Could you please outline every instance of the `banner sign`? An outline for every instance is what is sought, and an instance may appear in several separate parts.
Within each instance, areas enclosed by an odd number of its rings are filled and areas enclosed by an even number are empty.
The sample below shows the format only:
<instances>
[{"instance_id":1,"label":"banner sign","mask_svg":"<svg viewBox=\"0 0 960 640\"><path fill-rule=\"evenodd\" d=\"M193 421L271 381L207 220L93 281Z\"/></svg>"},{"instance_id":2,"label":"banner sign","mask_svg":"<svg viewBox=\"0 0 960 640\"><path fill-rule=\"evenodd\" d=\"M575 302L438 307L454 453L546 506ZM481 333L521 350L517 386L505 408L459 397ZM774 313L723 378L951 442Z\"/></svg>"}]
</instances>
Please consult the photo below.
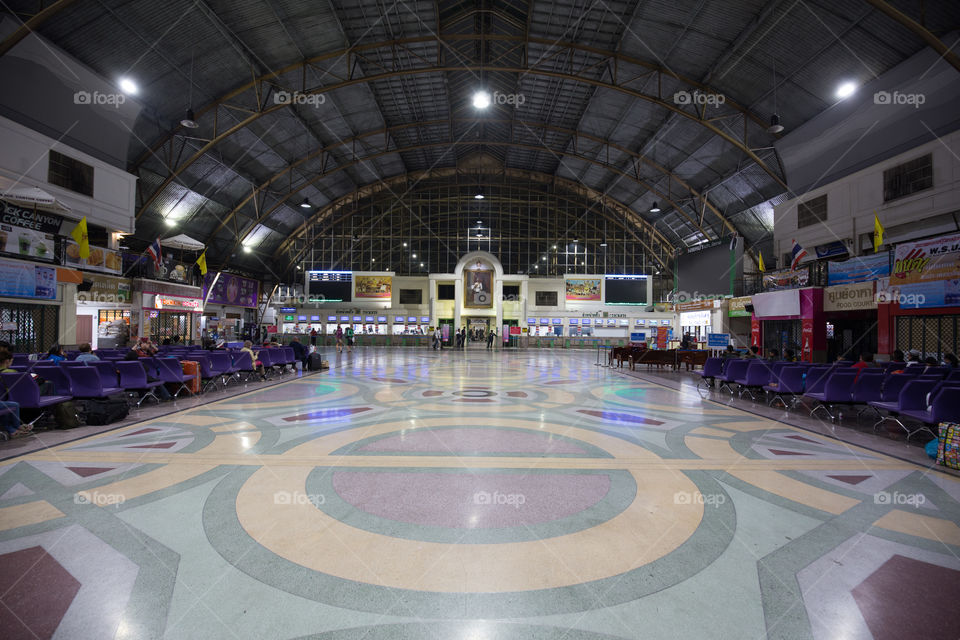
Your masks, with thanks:
<instances>
[{"instance_id":1,"label":"banner sign","mask_svg":"<svg viewBox=\"0 0 960 640\"><path fill-rule=\"evenodd\" d=\"M842 262L828 262L828 285L848 284L870 281L880 278L888 277L890 273L889 251L877 254L855 257Z\"/></svg>"},{"instance_id":2,"label":"banner sign","mask_svg":"<svg viewBox=\"0 0 960 640\"><path fill-rule=\"evenodd\" d=\"M179 311L200 312L202 303L202 300L198 298L193 298L168 294L146 294L153 295L153 307L156 309Z\"/></svg>"},{"instance_id":3,"label":"banner sign","mask_svg":"<svg viewBox=\"0 0 960 640\"><path fill-rule=\"evenodd\" d=\"M0 260L0 296L56 300L56 272L55 268L37 266L32 264L13 261Z\"/></svg>"},{"instance_id":4,"label":"banner sign","mask_svg":"<svg viewBox=\"0 0 960 640\"><path fill-rule=\"evenodd\" d=\"M799 316L801 311L799 290L785 290L759 294L752 296L754 307L754 317L763 318L789 316Z\"/></svg>"},{"instance_id":5,"label":"banner sign","mask_svg":"<svg viewBox=\"0 0 960 640\"><path fill-rule=\"evenodd\" d=\"M843 311L876 309L877 303L874 293L874 281L865 282L863 283L831 286L824 289L823 311Z\"/></svg>"},{"instance_id":6,"label":"banner sign","mask_svg":"<svg viewBox=\"0 0 960 640\"><path fill-rule=\"evenodd\" d=\"M571 301L601 301L601 279L565 279L566 300Z\"/></svg>"},{"instance_id":7,"label":"banner sign","mask_svg":"<svg viewBox=\"0 0 960 640\"><path fill-rule=\"evenodd\" d=\"M743 297L731 298L728 302L728 317L750 317L753 313L746 310L745 306L752 303L752 299L749 295Z\"/></svg>"},{"instance_id":8,"label":"banner sign","mask_svg":"<svg viewBox=\"0 0 960 640\"><path fill-rule=\"evenodd\" d=\"M0 252L25 259L53 262L55 258L54 254L55 238L53 234L13 225L0 224Z\"/></svg>"},{"instance_id":9,"label":"banner sign","mask_svg":"<svg viewBox=\"0 0 960 640\"><path fill-rule=\"evenodd\" d=\"M465 284L464 297L464 307L469 308L493 308L493 271L486 269L471 269L464 271Z\"/></svg>"},{"instance_id":10,"label":"banner sign","mask_svg":"<svg viewBox=\"0 0 960 640\"><path fill-rule=\"evenodd\" d=\"M801 321L801 330L802 342L800 360L806 362L813 362L812 345L814 323L813 319L807 318L803 318Z\"/></svg>"},{"instance_id":11,"label":"banner sign","mask_svg":"<svg viewBox=\"0 0 960 640\"><path fill-rule=\"evenodd\" d=\"M669 340L670 328L665 326L661 326L657 328L656 344L658 349L667 349Z\"/></svg>"},{"instance_id":12,"label":"banner sign","mask_svg":"<svg viewBox=\"0 0 960 640\"><path fill-rule=\"evenodd\" d=\"M221 272L213 289L207 297L207 292L215 276L212 272L205 275L203 282L203 294L209 304L219 304L231 306L239 306L249 308L256 308L258 301L258 281L231 274Z\"/></svg>"},{"instance_id":13,"label":"banner sign","mask_svg":"<svg viewBox=\"0 0 960 640\"><path fill-rule=\"evenodd\" d=\"M122 258L119 252L96 246L90 245L90 253L88 259L81 259L79 245L71 240L67 240L62 264L75 268L85 269L118 275L122 274Z\"/></svg>"},{"instance_id":14,"label":"banner sign","mask_svg":"<svg viewBox=\"0 0 960 640\"><path fill-rule=\"evenodd\" d=\"M945 280L955 280L960 278L960 233L916 242L903 243L896 246L893 272L891 276L891 284L903 285Z\"/></svg>"},{"instance_id":15,"label":"banner sign","mask_svg":"<svg viewBox=\"0 0 960 640\"><path fill-rule=\"evenodd\" d=\"M16 226L44 234L57 234L63 221L61 216L44 211L40 211L27 208L0 199L0 224Z\"/></svg>"},{"instance_id":16,"label":"banner sign","mask_svg":"<svg viewBox=\"0 0 960 640\"><path fill-rule=\"evenodd\" d=\"M815 251L818 258L826 258L830 257L843 256L849 253L847 246L843 241L838 240L825 244L816 246Z\"/></svg>"},{"instance_id":17,"label":"banner sign","mask_svg":"<svg viewBox=\"0 0 960 640\"><path fill-rule=\"evenodd\" d=\"M130 302L131 294L131 280L90 274L85 274L84 281L92 283L89 291L78 291L76 297L77 301L84 302L105 302L126 304Z\"/></svg>"},{"instance_id":18,"label":"banner sign","mask_svg":"<svg viewBox=\"0 0 960 640\"><path fill-rule=\"evenodd\" d=\"M711 349L725 349L730 343L730 334L724 333L709 333L707 336L707 347Z\"/></svg>"},{"instance_id":19,"label":"banner sign","mask_svg":"<svg viewBox=\"0 0 960 640\"><path fill-rule=\"evenodd\" d=\"M355 297L366 299L391 299L392 295L392 276L374 276L354 275Z\"/></svg>"},{"instance_id":20,"label":"banner sign","mask_svg":"<svg viewBox=\"0 0 960 640\"><path fill-rule=\"evenodd\" d=\"M762 280L763 289L767 291L804 287L809 286L810 275L808 266L797 270L783 269L769 272L764 274Z\"/></svg>"}]
</instances>

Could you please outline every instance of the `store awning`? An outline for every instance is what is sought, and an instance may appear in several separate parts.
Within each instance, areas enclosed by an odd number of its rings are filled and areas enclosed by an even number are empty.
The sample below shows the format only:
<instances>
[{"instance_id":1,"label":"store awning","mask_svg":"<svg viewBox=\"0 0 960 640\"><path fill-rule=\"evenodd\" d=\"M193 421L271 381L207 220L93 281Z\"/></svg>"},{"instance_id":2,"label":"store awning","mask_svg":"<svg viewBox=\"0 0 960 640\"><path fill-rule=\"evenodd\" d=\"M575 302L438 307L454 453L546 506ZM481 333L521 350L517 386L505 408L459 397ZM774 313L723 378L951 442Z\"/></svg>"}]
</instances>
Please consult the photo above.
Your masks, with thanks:
<instances>
[{"instance_id":1,"label":"store awning","mask_svg":"<svg viewBox=\"0 0 960 640\"><path fill-rule=\"evenodd\" d=\"M54 196L43 190L37 187L21 187L11 187L0 192L0 199L5 200L17 205L30 208L34 208L55 213L68 213L71 211L70 207L59 201Z\"/></svg>"},{"instance_id":2,"label":"store awning","mask_svg":"<svg viewBox=\"0 0 960 640\"><path fill-rule=\"evenodd\" d=\"M184 234L180 234L169 238L162 239L160 242L162 246L183 250L200 251L204 249L205 245L201 242L194 239Z\"/></svg>"}]
</instances>

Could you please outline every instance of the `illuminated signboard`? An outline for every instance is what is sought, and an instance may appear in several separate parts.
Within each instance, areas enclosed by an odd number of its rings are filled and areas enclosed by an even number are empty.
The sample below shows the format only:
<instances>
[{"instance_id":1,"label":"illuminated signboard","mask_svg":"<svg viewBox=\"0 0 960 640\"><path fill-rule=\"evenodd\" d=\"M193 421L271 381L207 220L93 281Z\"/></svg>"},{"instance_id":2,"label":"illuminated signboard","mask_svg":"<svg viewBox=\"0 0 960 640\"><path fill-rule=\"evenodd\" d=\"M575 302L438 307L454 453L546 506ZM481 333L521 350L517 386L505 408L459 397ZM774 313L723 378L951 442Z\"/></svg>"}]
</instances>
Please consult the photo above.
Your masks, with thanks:
<instances>
[{"instance_id":1,"label":"illuminated signboard","mask_svg":"<svg viewBox=\"0 0 960 640\"><path fill-rule=\"evenodd\" d=\"M328 316L327 319L328 322L336 322L337 318L337 316Z\"/></svg>"},{"instance_id":2,"label":"illuminated signboard","mask_svg":"<svg viewBox=\"0 0 960 640\"><path fill-rule=\"evenodd\" d=\"M579 322L577 318L572 318L569 320L569 324L572 325L577 325Z\"/></svg>"},{"instance_id":3,"label":"illuminated signboard","mask_svg":"<svg viewBox=\"0 0 960 640\"><path fill-rule=\"evenodd\" d=\"M582 325L586 326L591 325L591 320L587 318L584 318L582 321Z\"/></svg>"},{"instance_id":4,"label":"illuminated signboard","mask_svg":"<svg viewBox=\"0 0 960 640\"><path fill-rule=\"evenodd\" d=\"M399 316L395 317L394 318L394 323L396 323L403 324L405 321L405 317Z\"/></svg>"},{"instance_id":5,"label":"illuminated signboard","mask_svg":"<svg viewBox=\"0 0 960 640\"><path fill-rule=\"evenodd\" d=\"M284 317L284 321L287 322L293 322L294 320L294 316L292 315L285 315Z\"/></svg>"},{"instance_id":6,"label":"illuminated signboard","mask_svg":"<svg viewBox=\"0 0 960 640\"><path fill-rule=\"evenodd\" d=\"M550 319L548 318L540 318L540 325L549 325L550 323Z\"/></svg>"},{"instance_id":7,"label":"illuminated signboard","mask_svg":"<svg viewBox=\"0 0 960 640\"><path fill-rule=\"evenodd\" d=\"M414 317L408 317L407 320L408 323L416 323L417 321L417 317L413 316Z\"/></svg>"},{"instance_id":8,"label":"illuminated signboard","mask_svg":"<svg viewBox=\"0 0 960 640\"><path fill-rule=\"evenodd\" d=\"M311 315L310 318L311 322L319 322L320 320L320 316L318 315Z\"/></svg>"},{"instance_id":9,"label":"illuminated signboard","mask_svg":"<svg viewBox=\"0 0 960 640\"><path fill-rule=\"evenodd\" d=\"M374 321L374 317L372 316L367 316L366 318L365 316L364 322L369 323L375 322Z\"/></svg>"},{"instance_id":10,"label":"illuminated signboard","mask_svg":"<svg viewBox=\"0 0 960 640\"><path fill-rule=\"evenodd\" d=\"M552 319L552 324L557 325L562 325L563 321L561 320L563 319L556 318Z\"/></svg>"},{"instance_id":11,"label":"illuminated signboard","mask_svg":"<svg viewBox=\"0 0 960 640\"><path fill-rule=\"evenodd\" d=\"M380 323L386 323L387 321L387 317L385 316L378 316L377 318L377 322Z\"/></svg>"},{"instance_id":12,"label":"illuminated signboard","mask_svg":"<svg viewBox=\"0 0 960 640\"><path fill-rule=\"evenodd\" d=\"M340 316L340 321L343 322L349 322L350 320L350 316Z\"/></svg>"},{"instance_id":13,"label":"illuminated signboard","mask_svg":"<svg viewBox=\"0 0 960 640\"><path fill-rule=\"evenodd\" d=\"M305 315L300 315L298 317L297 316L298 322L304 322L307 320L307 316Z\"/></svg>"},{"instance_id":14,"label":"illuminated signboard","mask_svg":"<svg viewBox=\"0 0 960 640\"><path fill-rule=\"evenodd\" d=\"M199 311L201 307L201 299L186 298L178 296L164 295L156 295L154 301L154 305L156 309L173 309L180 310Z\"/></svg>"},{"instance_id":15,"label":"illuminated signboard","mask_svg":"<svg viewBox=\"0 0 960 640\"><path fill-rule=\"evenodd\" d=\"M535 318L527 318L527 324L530 325L536 325L537 323L537 319Z\"/></svg>"},{"instance_id":16,"label":"illuminated signboard","mask_svg":"<svg viewBox=\"0 0 960 640\"><path fill-rule=\"evenodd\" d=\"M280 310L283 313L294 313L296 312L296 308L294 307L281 307Z\"/></svg>"},{"instance_id":17,"label":"illuminated signboard","mask_svg":"<svg viewBox=\"0 0 960 640\"><path fill-rule=\"evenodd\" d=\"M428 323L430 322L430 318L428 317L421 317L421 322L424 323Z\"/></svg>"}]
</instances>

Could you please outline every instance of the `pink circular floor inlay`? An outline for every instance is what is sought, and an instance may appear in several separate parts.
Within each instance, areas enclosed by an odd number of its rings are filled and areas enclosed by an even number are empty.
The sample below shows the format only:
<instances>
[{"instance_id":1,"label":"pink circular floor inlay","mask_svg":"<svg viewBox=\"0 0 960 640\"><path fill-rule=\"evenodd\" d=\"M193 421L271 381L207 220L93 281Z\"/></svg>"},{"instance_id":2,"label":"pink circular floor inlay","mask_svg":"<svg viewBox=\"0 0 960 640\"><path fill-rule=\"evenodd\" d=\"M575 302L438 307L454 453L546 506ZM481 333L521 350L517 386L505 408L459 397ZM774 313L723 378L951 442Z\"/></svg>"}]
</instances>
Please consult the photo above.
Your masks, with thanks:
<instances>
[{"instance_id":1,"label":"pink circular floor inlay","mask_svg":"<svg viewBox=\"0 0 960 640\"><path fill-rule=\"evenodd\" d=\"M459 454L501 454L508 453L541 455L572 454L587 454L587 450L571 441L557 438L549 434L521 431L466 427L462 428L412 430L405 433L383 438L367 444L359 448L359 452L398 452L413 453L436 452Z\"/></svg>"},{"instance_id":2,"label":"pink circular floor inlay","mask_svg":"<svg viewBox=\"0 0 960 640\"><path fill-rule=\"evenodd\" d=\"M421 525L469 529L498 528L537 524L570 516L586 509L603 499L611 486L607 474L564 474L554 473L520 474L351 471L337 471L332 478L334 489L340 497L362 511L391 520Z\"/></svg>"}]
</instances>

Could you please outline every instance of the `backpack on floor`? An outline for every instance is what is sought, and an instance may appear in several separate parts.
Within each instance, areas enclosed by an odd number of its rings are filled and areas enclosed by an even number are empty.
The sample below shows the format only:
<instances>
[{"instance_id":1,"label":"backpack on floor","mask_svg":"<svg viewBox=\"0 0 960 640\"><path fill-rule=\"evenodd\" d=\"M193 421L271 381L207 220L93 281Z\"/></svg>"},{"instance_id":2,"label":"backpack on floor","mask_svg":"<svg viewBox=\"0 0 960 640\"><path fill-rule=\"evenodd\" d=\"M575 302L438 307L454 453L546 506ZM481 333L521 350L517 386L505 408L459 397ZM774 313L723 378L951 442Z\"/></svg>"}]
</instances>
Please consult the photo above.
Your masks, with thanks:
<instances>
[{"instance_id":1,"label":"backpack on floor","mask_svg":"<svg viewBox=\"0 0 960 640\"><path fill-rule=\"evenodd\" d=\"M312 371L319 371L322 367L322 355L318 352L314 352L309 355L308 360L308 369Z\"/></svg>"},{"instance_id":2,"label":"backpack on floor","mask_svg":"<svg viewBox=\"0 0 960 640\"><path fill-rule=\"evenodd\" d=\"M87 402L86 425L107 425L122 420L127 417L129 411L129 407L125 399L92 399Z\"/></svg>"},{"instance_id":3,"label":"backpack on floor","mask_svg":"<svg viewBox=\"0 0 960 640\"><path fill-rule=\"evenodd\" d=\"M960 469L960 424L944 422L939 424L939 444L937 456L937 464L945 466L954 469Z\"/></svg>"}]
</instances>

